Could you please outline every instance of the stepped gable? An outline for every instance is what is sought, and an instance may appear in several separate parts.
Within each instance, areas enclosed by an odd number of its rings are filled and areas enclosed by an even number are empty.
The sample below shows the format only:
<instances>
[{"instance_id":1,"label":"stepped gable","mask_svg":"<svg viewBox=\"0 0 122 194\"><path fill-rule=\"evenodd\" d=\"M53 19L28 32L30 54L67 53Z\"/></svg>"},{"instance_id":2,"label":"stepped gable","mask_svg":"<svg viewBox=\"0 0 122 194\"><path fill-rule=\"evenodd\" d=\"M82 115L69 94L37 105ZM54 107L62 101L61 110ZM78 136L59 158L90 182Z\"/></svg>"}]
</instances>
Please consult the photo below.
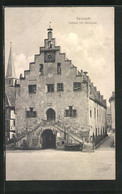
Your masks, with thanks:
<instances>
[{"instance_id":1,"label":"stepped gable","mask_svg":"<svg viewBox=\"0 0 122 194\"><path fill-rule=\"evenodd\" d=\"M80 80L84 83L88 83L90 87L90 91L89 98L105 108L106 108L106 100L103 99L103 97L97 89L93 84L90 79L88 75L87 76L88 72L82 71L84 70L79 71L76 66L73 65L71 59L70 61L67 57L66 59L66 55L65 53L61 53L60 51L60 49L61 51L60 46L55 46L55 38L52 38L52 33L53 29L50 27L49 26L48 33L48 39L45 39L44 42L44 47L41 47L39 48L40 54L36 54L35 53L34 62L30 62L29 65L29 70L25 70L24 73L24 78L21 74L20 79L22 80L26 79L26 76L31 73L30 72L33 65L34 66L36 62L37 57L41 55L41 53L47 51L47 52L50 51L59 51L59 54L64 56L64 62L69 63L71 68L71 69L75 69L76 78L77 77L81 77L82 79ZM50 41L51 46L49 49L49 43Z\"/></svg>"},{"instance_id":2,"label":"stepped gable","mask_svg":"<svg viewBox=\"0 0 122 194\"><path fill-rule=\"evenodd\" d=\"M48 31L48 39L45 39L44 42L44 47L40 47L39 49L40 53L39 54L35 54L34 57L34 62L30 62L29 65L29 70L25 70L24 72L24 76L23 77L21 73L20 78L20 80L22 80L26 79L26 75L27 77L28 73L29 75L32 68L35 64L36 62L36 58L37 60L38 56L40 56L42 52L54 51L56 51L54 52L59 51L59 55L65 56L64 57L64 62L69 63L71 68L71 69L75 69L76 73L76 77L82 77L83 75L82 70L81 72L77 70L77 67L72 64L72 61L67 58L66 59L66 55L65 53L61 53L60 51L60 49L61 51L60 46L55 46L55 38L52 38L52 28L49 28ZM50 42L52 46L51 47L50 49L49 46L49 42Z\"/></svg>"}]
</instances>

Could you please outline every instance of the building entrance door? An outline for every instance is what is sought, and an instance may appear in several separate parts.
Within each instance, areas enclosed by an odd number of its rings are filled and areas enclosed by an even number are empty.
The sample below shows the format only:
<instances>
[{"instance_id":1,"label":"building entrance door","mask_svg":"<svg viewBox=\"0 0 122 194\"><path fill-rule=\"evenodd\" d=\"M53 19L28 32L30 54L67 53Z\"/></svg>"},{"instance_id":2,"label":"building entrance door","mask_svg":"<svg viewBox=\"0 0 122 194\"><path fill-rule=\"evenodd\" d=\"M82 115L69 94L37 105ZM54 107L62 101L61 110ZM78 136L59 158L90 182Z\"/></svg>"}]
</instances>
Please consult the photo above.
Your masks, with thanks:
<instances>
[{"instance_id":1,"label":"building entrance door","mask_svg":"<svg viewBox=\"0 0 122 194\"><path fill-rule=\"evenodd\" d=\"M46 111L47 117L47 121L55 121L55 111L51 108L50 108Z\"/></svg>"},{"instance_id":2,"label":"building entrance door","mask_svg":"<svg viewBox=\"0 0 122 194\"><path fill-rule=\"evenodd\" d=\"M52 130L48 129L44 130L41 136L42 138L42 148L45 149L51 148L55 149L56 147L56 136L57 135L53 134Z\"/></svg>"}]
</instances>

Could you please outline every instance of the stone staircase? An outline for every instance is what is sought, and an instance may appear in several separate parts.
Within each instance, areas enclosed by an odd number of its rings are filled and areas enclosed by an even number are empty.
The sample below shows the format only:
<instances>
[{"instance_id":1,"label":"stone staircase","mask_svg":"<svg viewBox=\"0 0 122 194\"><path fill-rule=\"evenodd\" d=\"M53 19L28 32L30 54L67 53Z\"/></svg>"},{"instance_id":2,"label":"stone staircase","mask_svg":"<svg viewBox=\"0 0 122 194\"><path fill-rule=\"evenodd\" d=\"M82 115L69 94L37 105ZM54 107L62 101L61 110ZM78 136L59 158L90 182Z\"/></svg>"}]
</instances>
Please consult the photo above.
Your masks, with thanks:
<instances>
[{"instance_id":1,"label":"stone staircase","mask_svg":"<svg viewBox=\"0 0 122 194\"><path fill-rule=\"evenodd\" d=\"M55 122L49 122L45 120L41 120L41 122L34 126L30 131L26 130L25 130L20 134L18 134L15 140L15 144L16 143L26 137L33 132L39 129L40 125L43 131L44 130L48 128L53 130L58 131L58 130L64 133L65 133L65 135L72 139L75 139L73 140L77 143L75 144L83 145L83 151L88 152L94 151L93 150L93 145L85 144L84 143L80 137L69 129L69 127L66 127L61 121Z\"/></svg>"},{"instance_id":2,"label":"stone staircase","mask_svg":"<svg viewBox=\"0 0 122 194\"><path fill-rule=\"evenodd\" d=\"M22 139L26 136L38 129L41 125L43 129L44 128L46 127L47 129L47 127L52 128L52 127L56 130L62 131L63 132L67 135L68 135L78 142L79 143L83 143L82 139L76 134L75 134L71 132L69 134L68 129L68 127L65 127L62 122L58 121L59 122L49 122L45 120L43 120L35 126L34 127L33 129L29 131L25 130L20 134L18 134L16 138L16 142L17 142Z\"/></svg>"},{"instance_id":3,"label":"stone staircase","mask_svg":"<svg viewBox=\"0 0 122 194\"><path fill-rule=\"evenodd\" d=\"M35 125L33 129L29 131L25 130L19 135L19 133L16 138L16 142L20 140L26 136L27 135L31 133L37 129L41 126L41 123L37 124L36 127Z\"/></svg>"},{"instance_id":4,"label":"stone staircase","mask_svg":"<svg viewBox=\"0 0 122 194\"><path fill-rule=\"evenodd\" d=\"M83 143L82 139L76 134L75 134L70 131L70 133L68 133L68 128L66 128L59 120L56 124L55 122L55 126L61 131L62 131L71 137L75 140L80 143Z\"/></svg>"}]
</instances>

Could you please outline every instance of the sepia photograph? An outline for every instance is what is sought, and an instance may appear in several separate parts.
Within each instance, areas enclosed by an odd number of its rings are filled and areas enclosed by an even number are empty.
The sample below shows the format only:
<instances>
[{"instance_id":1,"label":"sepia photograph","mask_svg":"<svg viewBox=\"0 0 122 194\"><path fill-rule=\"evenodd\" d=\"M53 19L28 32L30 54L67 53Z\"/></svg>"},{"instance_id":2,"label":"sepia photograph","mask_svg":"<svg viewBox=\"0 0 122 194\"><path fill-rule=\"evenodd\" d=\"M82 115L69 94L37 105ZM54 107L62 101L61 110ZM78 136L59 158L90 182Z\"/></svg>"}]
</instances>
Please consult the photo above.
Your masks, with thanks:
<instances>
[{"instance_id":1,"label":"sepia photograph","mask_svg":"<svg viewBox=\"0 0 122 194\"><path fill-rule=\"evenodd\" d=\"M48 180L116 180L116 138L115 115L115 64L114 47L115 43L114 36L114 7L76 7L19 7L4 7L5 66L5 141L6 152L5 161L6 181L23 181L30 180L35 181Z\"/></svg>"}]
</instances>

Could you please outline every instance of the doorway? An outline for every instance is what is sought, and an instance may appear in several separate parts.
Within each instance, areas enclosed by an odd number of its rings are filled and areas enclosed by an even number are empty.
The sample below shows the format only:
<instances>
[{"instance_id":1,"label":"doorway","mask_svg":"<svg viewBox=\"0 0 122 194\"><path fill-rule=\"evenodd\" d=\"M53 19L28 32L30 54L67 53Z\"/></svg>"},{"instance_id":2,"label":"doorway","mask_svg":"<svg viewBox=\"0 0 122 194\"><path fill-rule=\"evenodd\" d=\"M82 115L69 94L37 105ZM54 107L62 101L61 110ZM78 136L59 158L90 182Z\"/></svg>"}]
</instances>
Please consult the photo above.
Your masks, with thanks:
<instances>
[{"instance_id":1,"label":"doorway","mask_svg":"<svg viewBox=\"0 0 122 194\"><path fill-rule=\"evenodd\" d=\"M56 135L54 134L53 133L51 129L47 129L43 131L41 136L42 138L42 148L45 149L51 148L55 149L56 147Z\"/></svg>"},{"instance_id":2,"label":"doorway","mask_svg":"<svg viewBox=\"0 0 122 194\"><path fill-rule=\"evenodd\" d=\"M47 121L55 121L55 111L51 108L49 108L46 112L47 117Z\"/></svg>"}]
</instances>

